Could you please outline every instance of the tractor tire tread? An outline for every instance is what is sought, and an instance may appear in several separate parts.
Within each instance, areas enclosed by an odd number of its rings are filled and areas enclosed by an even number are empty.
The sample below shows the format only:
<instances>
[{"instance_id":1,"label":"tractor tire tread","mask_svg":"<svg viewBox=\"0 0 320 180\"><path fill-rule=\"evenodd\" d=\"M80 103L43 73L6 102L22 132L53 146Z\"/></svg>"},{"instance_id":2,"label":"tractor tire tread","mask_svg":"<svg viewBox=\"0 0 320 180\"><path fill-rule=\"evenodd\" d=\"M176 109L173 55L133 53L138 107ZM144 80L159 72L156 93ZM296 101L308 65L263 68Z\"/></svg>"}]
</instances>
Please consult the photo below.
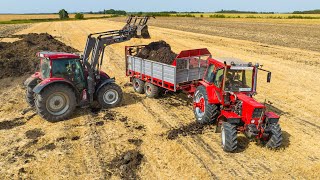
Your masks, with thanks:
<instances>
[{"instance_id":1,"label":"tractor tire tread","mask_svg":"<svg viewBox=\"0 0 320 180\"><path fill-rule=\"evenodd\" d=\"M223 124L222 125L225 132L225 144L223 148L224 151L229 152L234 152L237 148L238 143L237 138L237 131L236 126L232 125L231 124L227 122L223 122Z\"/></svg>"},{"instance_id":2,"label":"tractor tire tread","mask_svg":"<svg viewBox=\"0 0 320 180\"><path fill-rule=\"evenodd\" d=\"M283 138L282 137L282 132L279 124L273 124L275 125L271 125L271 135L269 140L267 141L266 146L267 147L273 149L280 147L282 143Z\"/></svg>"},{"instance_id":3,"label":"tractor tire tread","mask_svg":"<svg viewBox=\"0 0 320 180\"><path fill-rule=\"evenodd\" d=\"M99 104L103 107L101 108L111 108L119 106L122 101L123 97L123 93L121 87L118 85L114 83L110 83L105 85L99 90L98 95L98 100ZM118 100L113 104L108 104L104 103L103 96L104 92L108 90L109 89L113 89L117 91L118 95Z\"/></svg>"},{"instance_id":4,"label":"tractor tire tread","mask_svg":"<svg viewBox=\"0 0 320 180\"><path fill-rule=\"evenodd\" d=\"M61 84L54 84L45 88L45 89L35 96L35 106L38 113L41 117L49 121L55 122L59 121L64 120L70 117L74 111L76 107L76 99L75 92L69 87L65 85ZM61 90L66 92L68 95L70 99L70 107L67 112L61 115L56 116L51 114L47 111L46 106L46 98L53 92L58 91L56 90Z\"/></svg>"},{"instance_id":5,"label":"tractor tire tread","mask_svg":"<svg viewBox=\"0 0 320 180\"><path fill-rule=\"evenodd\" d=\"M134 91L140 94L144 94L144 90L145 82L137 78L134 78L132 82ZM140 83L139 84L139 88L136 88L135 85L136 82Z\"/></svg>"},{"instance_id":6,"label":"tractor tire tread","mask_svg":"<svg viewBox=\"0 0 320 180\"><path fill-rule=\"evenodd\" d=\"M205 113L202 119L200 120L199 120L195 111L194 109L194 111L195 117L198 123L203 124L213 124L216 120L219 115L220 114L218 110L218 106L214 104L209 104L208 101L208 96L206 90L204 86L199 86L197 89L197 91L199 91L203 94L205 102Z\"/></svg>"}]
</instances>

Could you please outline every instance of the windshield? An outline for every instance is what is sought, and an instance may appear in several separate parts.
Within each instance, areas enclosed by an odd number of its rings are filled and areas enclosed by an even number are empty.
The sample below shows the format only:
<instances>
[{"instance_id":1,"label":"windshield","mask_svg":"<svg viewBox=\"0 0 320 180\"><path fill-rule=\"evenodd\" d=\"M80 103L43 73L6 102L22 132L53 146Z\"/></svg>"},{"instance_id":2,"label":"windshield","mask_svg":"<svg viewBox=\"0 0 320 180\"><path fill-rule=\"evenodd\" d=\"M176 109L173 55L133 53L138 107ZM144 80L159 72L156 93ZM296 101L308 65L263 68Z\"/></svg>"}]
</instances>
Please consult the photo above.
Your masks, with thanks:
<instances>
[{"instance_id":1,"label":"windshield","mask_svg":"<svg viewBox=\"0 0 320 180\"><path fill-rule=\"evenodd\" d=\"M236 69L227 69L226 76L225 87L225 91L240 92L247 92L252 91L253 79L253 68L248 68L246 69L240 69L242 70Z\"/></svg>"},{"instance_id":2,"label":"windshield","mask_svg":"<svg viewBox=\"0 0 320 180\"><path fill-rule=\"evenodd\" d=\"M45 58L43 58L41 62L41 66L40 71L41 69L41 75L43 79L48 78L49 78L50 74L50 60Z\"/></svg>"}]
</instances>

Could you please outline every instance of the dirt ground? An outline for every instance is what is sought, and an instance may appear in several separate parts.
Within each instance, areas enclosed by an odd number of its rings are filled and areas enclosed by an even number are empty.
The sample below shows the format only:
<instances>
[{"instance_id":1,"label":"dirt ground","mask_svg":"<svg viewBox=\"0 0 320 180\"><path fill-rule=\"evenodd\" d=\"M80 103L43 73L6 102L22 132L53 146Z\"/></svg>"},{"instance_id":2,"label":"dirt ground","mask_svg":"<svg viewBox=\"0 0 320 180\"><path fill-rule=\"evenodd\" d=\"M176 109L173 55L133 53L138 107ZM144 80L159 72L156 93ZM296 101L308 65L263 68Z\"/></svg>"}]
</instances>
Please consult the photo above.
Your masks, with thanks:
<instances>
[{"instance_id":1,"label":"dirt ground","mask_svg":"<svg viewBox=\"0 0 320 180\"><path fill-rule=\"evenodd\" d=\"M25 77L1 79L0 92L0 179L14 178L49 179L120 179L123 168L109 164L121 162L127 152L133 152L135 158L133 162L135 171L132 175L142 179L246 179L250 178L285 179L319 179L320 160L319 141L320 94L318 84L320 83L319 52L242 40L150 26L150 33L153 38L146 40L137 39L107 47L103 69L116 79L124 91L124 100L121 107L108 110L88 109L78 109L70 120L54 123L43 120L31 110L27 109L21 84ZM194 117L191 104L183 94L168 94L158 99L149 99L142 95L135 94L125 75L124 46L129 45L147 44L158 40L164 40L171 45L173 51L178 53L182 50L207 47L215 57L232 57L262 64L273 72L272 83L266 84L266 74L260 71L257 98L261 102L265 100L272 102L269 108L281 115L280 123L283 131L283 146L278 151L270 150L249 141L242 135L238 136L239 150L232 154L223 152L220 143L220 134L216 134L213 127L193 127ZM88 33L122 28L124 24L105 20L89 20L87 21L61 22L40 23L20 32L22 34L47 32L68 45L79 50L83 50ZM182 132L191 129L189 133ZM169 133L173 138L168 138Z\"/></svg>"},{"instance_id":2,"label":"dirt ground","mask_svg":"<svg viewBox=\"0 0 320 180\"><path fill-rule=\"evenodd\" d=\"M308 50L316 51L320 52L320 20L277 20L269 19L265 20L257 19L226 19L204 18L176 18L172 17L168 18L158 17L155 19L150 20L148 24L158 27L167 28L191 32L224 37L245 40L273 45L278 45L293 48L298 48ZM112 19L116 21L124 22L125 18L123 17L120 17Z\"/></svg>"}]
</instances>

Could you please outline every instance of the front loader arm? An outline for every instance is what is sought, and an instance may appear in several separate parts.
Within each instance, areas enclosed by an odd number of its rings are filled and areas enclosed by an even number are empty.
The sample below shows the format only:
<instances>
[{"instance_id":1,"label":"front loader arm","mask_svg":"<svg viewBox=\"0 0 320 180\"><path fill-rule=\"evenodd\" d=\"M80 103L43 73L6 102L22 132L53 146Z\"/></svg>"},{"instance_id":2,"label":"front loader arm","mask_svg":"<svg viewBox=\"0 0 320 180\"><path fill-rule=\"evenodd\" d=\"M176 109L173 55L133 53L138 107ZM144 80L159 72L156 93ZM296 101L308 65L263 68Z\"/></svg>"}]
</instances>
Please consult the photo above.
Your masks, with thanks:
<instances>
[{"instance_id":1,"label":"front loader arm","mask_svg":"<svg viewBox=\"0 0 320 180\"><path fill-rule=\"evenodd\" d=\"M144 17L138 17L130 16L128 20L126 25L120 30L115 30L97 33L91 34L88 36L85 48L83 55L83 63L86 68L88 72L88 76L87 80L88 86L88 91L91 103L93 100L93 96L95 92L95 80L100 78L100 70L103 60L105 47L117 43L119 43L130 40L130 39L135 37L140 38L144 38L144 36L140 34L143 32L149 35L148 28L146 24L149 18L148 16ZM137 19L139 21L137 24ZM100 64L99 62L100 59Z\"/></svg>"}]
</instances>

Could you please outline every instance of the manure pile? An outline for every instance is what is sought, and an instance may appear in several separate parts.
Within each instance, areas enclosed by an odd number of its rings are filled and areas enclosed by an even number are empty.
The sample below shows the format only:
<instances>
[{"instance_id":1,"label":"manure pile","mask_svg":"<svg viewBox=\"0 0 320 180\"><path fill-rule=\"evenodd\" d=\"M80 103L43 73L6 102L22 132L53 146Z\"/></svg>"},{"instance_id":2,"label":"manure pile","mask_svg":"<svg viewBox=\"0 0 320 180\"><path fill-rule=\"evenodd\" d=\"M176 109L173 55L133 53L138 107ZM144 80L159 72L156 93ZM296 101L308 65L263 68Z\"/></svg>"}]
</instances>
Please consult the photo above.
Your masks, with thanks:
<instances>
[{"instance_id":1,"label":"manure pile","mask_svg":"<svg viewBox=\"0 0 320 180\"><path fill-rule=\"evenodd\" d=\"M46 51L69 52L77 52L79 51L55 39L50 35L46 33L38 34L30 33L32 34L20 35L14 35L13 37L22 39L11 43L5 42L0 42L0 79L7 77L16 77L21 76L27 74L31 74L35 72L37 67L40 62L39 58L35 54L40 51Z\"/></svg>"},{"instance_id":2,"label":"manure pile","mask_svg":"<svg viewBox=\"0 0 320 180\"><path fill-rule=\"evenodd\" d=\"M171 65L172 64L174 59L176 58L177 54L172 51L170 45L168 44L164 41L156 41L158 42L153 42L144 47L136 56L141 58L155 61Z\"/></svg>"}]
</instances>

